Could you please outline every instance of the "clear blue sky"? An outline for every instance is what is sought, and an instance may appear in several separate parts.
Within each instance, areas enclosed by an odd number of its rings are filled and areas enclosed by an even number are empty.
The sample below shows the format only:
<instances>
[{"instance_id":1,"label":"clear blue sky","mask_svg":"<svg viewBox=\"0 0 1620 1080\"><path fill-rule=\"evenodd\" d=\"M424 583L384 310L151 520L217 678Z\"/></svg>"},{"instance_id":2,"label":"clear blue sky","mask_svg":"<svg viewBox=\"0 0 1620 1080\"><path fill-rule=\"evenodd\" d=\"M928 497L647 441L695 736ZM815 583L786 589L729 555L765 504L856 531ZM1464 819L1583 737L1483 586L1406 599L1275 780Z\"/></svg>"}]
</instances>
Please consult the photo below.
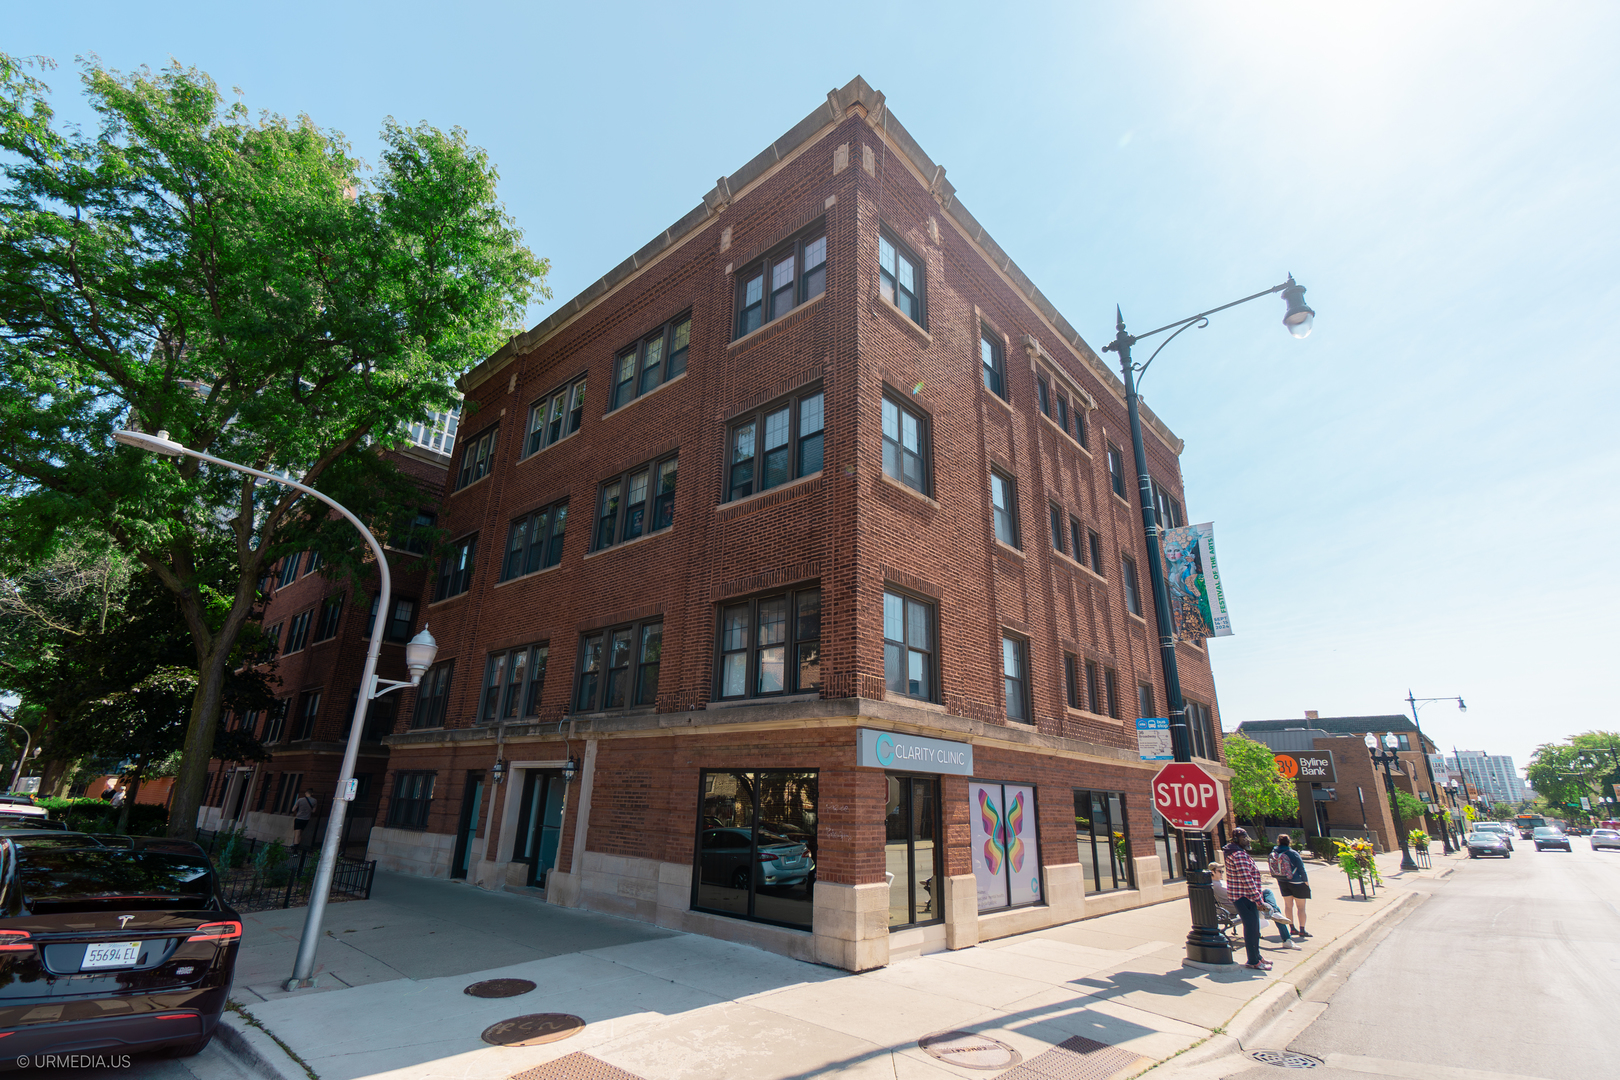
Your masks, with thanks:
<instances>
[{"instance_id":1,"label":"clear blue sky","mask_svg":"<svg viewBox=\"0 0 1620 1080\"><path fill-rule=\"evenodd\" d=\"M1525 757L1536 744L1614 721L1614 625L1601 619L1617 580L1605 544L1620 534L1616 440L1620 142L1617 138L1619 8L1609 4L879 4L779 9L764 5L59 3L9 6L2 49L61 61L52 81L64 114L78 113L72 57L91 52L120 69L178 59L244 91L246 104L340 128L369 157L383 116L464 127L500 166L503 197L536 251L550 258L560 303L634 251L856 73L887 94L892 110L949 175L966 205L1096 348L1109 339L1115 302L1141 330L1298 276L1319 314L1313 337L1297 343L1279 327L1280 301L1256 302L1181 337L1154 365L1144 395L1188 445L1183 461L1191 520L1215 522L1236 636L1213 643L1223 719L1402 712L1406 692L1465 695L1469 713L1439 703L1424 710L1425 730L1442 743Z\"/></svg>"}]
</instances>

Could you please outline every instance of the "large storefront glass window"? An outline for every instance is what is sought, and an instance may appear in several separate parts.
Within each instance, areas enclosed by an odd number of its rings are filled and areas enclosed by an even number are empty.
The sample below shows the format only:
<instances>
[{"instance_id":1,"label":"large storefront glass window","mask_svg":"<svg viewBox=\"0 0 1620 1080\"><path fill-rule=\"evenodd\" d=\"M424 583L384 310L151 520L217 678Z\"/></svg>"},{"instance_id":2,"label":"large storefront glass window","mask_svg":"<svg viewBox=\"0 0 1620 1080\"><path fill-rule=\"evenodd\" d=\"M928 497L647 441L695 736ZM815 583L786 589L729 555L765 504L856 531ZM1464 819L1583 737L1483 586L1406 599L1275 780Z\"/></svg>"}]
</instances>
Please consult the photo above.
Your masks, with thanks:
<instances>
[{"instance_id":1,"label":"large storefront glass window","mask_svg":"<svg viewBox=\"0 0 1620 1080\"><path fill-rule=\"evenodd\" d=\"M700 815L692 905L693 909L804 929L812 928L818 794L816 771L758 770L754 771L703 771L700 781Z\"/></svg>"},{"instance_id":2,"label":"large storefront glass window","mask_svg":"<svg viewBox=\"0 0 1620 1080\"><path fill-rule=\"evenodd\" d=\"M942 848L939 842L939 780L934 777L887 775L885 867L889 885L889 924L892 928L939 921L943 918L942 872Z\"/></svg>"},{"instance_id":3,"label":"large storefront glass window","mask_svg":"<svg viewBox=\"0 0 1620 1080\"><path fill-rule=\"evenodd\" d=\"M1089 894L1132 888L1124 796L1119 792L1077 790L1073 793L1079 861L1085 869L1086 878L1085 891Z\"/></svg>"},{"instance_id":4,"label":"large storefront glass window","mask_svg":"<svg viewBox=\"0 0 1620 1080\"><path fill-rule=\"evenodd\" d=\"M1185 843L1181 833L1169 825L1155 808L1153 812L1155 845L1165 881L1181 880L1186 876Z\"/></svg>"},{"instance_id":5,"label":"large storefront glass window","mask_svg":"<svg viewBox=\"0 0 1620 1080\"><path fill-rule=\"evenodd\" d=\"M972 862L977 884L978 911L984 912L1039 903L1042 899L1034 786L975 781L968 783Z\"/></svg>"}]
</instances>

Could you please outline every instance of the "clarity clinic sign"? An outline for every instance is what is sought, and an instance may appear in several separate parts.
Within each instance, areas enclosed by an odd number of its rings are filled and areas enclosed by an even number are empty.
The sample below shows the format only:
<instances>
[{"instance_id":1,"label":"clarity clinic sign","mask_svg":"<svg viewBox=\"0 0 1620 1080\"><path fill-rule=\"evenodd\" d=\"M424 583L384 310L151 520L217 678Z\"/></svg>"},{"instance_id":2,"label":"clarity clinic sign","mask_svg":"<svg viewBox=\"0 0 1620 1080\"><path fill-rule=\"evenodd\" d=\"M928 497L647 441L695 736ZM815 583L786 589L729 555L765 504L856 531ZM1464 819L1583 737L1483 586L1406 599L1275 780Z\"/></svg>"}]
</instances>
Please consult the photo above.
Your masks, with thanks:
<instances>
[{"instance_id":1,"label":"clarity clinic sign","mask_svg":"<svg viewBox=\"0 0 1620 1080\"><path fill-rule=\"evenodd\" d=\"M973 753L971 744L862 728L858 728L858 765L865 767L966 776L973 775Z\"/></svg>"}]
</instances>

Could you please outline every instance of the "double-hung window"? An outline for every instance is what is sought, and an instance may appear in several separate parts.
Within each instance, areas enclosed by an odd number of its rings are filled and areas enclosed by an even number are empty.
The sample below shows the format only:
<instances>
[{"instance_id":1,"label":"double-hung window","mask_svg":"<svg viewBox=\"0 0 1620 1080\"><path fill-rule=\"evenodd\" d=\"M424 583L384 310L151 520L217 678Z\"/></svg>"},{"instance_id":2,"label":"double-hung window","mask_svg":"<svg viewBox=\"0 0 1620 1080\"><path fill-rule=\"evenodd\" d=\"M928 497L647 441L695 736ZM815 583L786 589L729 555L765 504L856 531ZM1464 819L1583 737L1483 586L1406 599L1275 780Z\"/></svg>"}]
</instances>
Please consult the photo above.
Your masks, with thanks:
<instances>
[{"instance_id":1,"label":"double-hung window","mask_svg":"<svg viewBox=\"0 0 1620 1080\"><path fill-rule=\"evenodd\" d=\"M504 581L556 565L560 562L566 525L568 503L565 499L515 520L510 527L506 553L502 566L501 580Z\"/></svg>"},{"instance_id":2,"label":"double-hung window","mask_svg":"<svg viewBox=\"0 0 1620 1080\"><path fill-rule=\"evenodd\" d=\"M923 324L921 263L905 248L892 240L885 234L880 233L878 245L880 278L880 287L884 298L919 325Z\"/></svg>"},{"instance_id":3,"label":"double-hung window","mask_svg":"<svg viewBox=\"0 0 1620 1080\"><path fill-rule=\"evenodd\" d=\"M684 372L690 341L691 317L689 313L671 321L617 354L610 410L618 408Z\"/></svg>"},{"instance_id":4,"label":"double-hung window","mask_svg":"<svg viewBox=\"0 0 1620 1080\"><path fill-rule=\"evenodd\" d=\"M1123 584L1126 609L1131 614L1142 617L1142 607L1140 597L1135 563L1130 557L1121 556L1121 576Z\"/></svg>"},{"instance_id":5,"label":"double-hung window","mask_svg":"<svg viewBox=\"0 0 1620 1080\"><path fill-rule=\"evenodd\" d=\"M461 489L489 474L492 468L499 427L492 424L489 428L467 440L464 445L461 464L457 474L456 491Z\"/></svg>"},{"instance_id":6,"label":"double-hung window","mask_svg":"<svg viewBox=\"0 0 1620 1080\"><path fill-rule=\"evenodd\" d=\"M990 479L993 525L996 539L1015 548L1019 547L1017 520L1016 486L1014 480L997 471L992 471Z\"/></svg>"},{"instance_id":7,"label":"double-hung window","mask_svg":"<svg viewBox=\"0 0 1620 1080\"><path fill-rule=\"evenodd\" d=\"M1029 688L1027 643L1020 638L1004 635L1002 641L1002 662L1007 715L1011 719L1028 723L1032 722Z\"/></svg>"},{"instance_id":8,"label":"double-hung window","mask_svg":"<svg viewBox=\"0 0 1620 1080\"><path fill-rule=\"evenodd\" d=\"M482 724L537 715L545 681L549 652L548 644L536 644L490 654L488 659L479 719Z\"/></svg>"},{"instance_id":9,"label":"double-hung window","mask_svg":"<svg viewBox=\"0 0 1620 1080\"><path fill-rule=\"evenodd\" d=\"M1056 397L1057 420L1059 427L1067 433L1069 432L1069 411L1067 398L1059 393Z\"/></svg>"},{"instance_id":10,"label":"double-hung window","mask_svg":"<svg viewBox=\"0 0 1620 1080\"><path fill-rule=\"evenodd\" d=\"M280 654L281 638L283 623L279 622L263 630L266 643L266 659L274 659Z\"/></svg>"},{"instance_id":11,"label":"double-hung window","mask_svg":"<svg viewBox=\"0 0 1620 1080\"><path fill-rule=\"evenodd\" d=\"M601 485L598 501L592 549L599 550L636 539L645 534L668 528L672 523L678 464L678 455L673 455L640 465Z\"/></svg>"},{"instance_id":12,"label":"double-hung window","mask_svg":"<svg viewBox=\"0 0 1620 1080\"><path fill-rule=\"evenodd\" d=\"M417 602L411 598L390 598L393 610L384 626L384 639L393 642L407 642L411 636ZM371 599L370 611L364 629L364 636L369 637L372 631L380 597L375 595Z\"/></svg>"},{"instance_id":13,"label":"double-hung window","mask_svg":"<svg viewBox=\"0 0 1620 1080\"><path fill-rule=\"evenodd\" d=\"M319 550L311 550L308 554L308 558L303 573L306 575L313 573L320 568L324 561L324 557Z\"/></svg>"},{"instance_id":14,"label":"double-hung window","mask_svg":"<svg viewBox=\"0 0 1620 1080\"><path fill-rule=\"evenodd\" d=\"M1107 447L1107 460L1111 487L1115 495L1123 499L1127 499L1126 476L1124 458L1121 449L1110 442Z\"/></svg>"},{"instance_id":15,"label":"double-hung window","mask_svg":"<svg viewBox=\"0 0 1620 1080\"><path fill-rule=\"evenodd\" d=\"M390 803L387 821L389 826L419 830L426 829L437 773L430 771L402 771L397 773L393 797Z\"/></svg>"},{"instance_id":16,"label":"double-hung window","mask_svg":"<svg viewBox=\"0 0 1620 1080\"><path fill-rule=\"evenodd\" d=\"M1064 540L1063 511L1053 503L1049 508L1050 530L1051 540L1054 550L1060 554L1064 553Z\"/></svg>"},{"instance_id":17,"label":"double-hung window","mask_svg":"<svg viewBox=\"0 0 1620 1080\"><path fill-rule=\"evenodd\" d=\"M1071 516L1069 520L1070 547L1073 558L1078 562L1083 562L1086 556L1085 550L1082 541L1082 532L1079 520Z\"/></svg>"},{"instance_id":18,"label":"double-hung window","mask_svg":"<svg viewBox=\"0 0 1620 1080\"><path fill-rule=\"evenodd\" d=\"M284 654L297 653L305 647L313 611L313 610L300 613L291 620Z\"/></svg>"},{"instance_id":19,"label":"double-hung window","mask_svg":"<svg viewBox=\"0 0 1620 1080\"><path fill-rule=\"evenodd\" d=\"M1078 709L1082 707L1079 662L1073 654L1064 653L1064 674L1066 703L1069 708Z\"/></svg>"},{"instance_id":20,"label":"double-hung window","mask_svg":"<svg viewBox=\"0 0 1620 1080\"><path fill-rule=\"evenodd\" d=\"M1087 428L1086 411L1077 398L1074 407L1074 434L1081 447L1085 448L1089 446Z\"/></svg>"},{"instance_id":21,"label":"double-hung window","mask_svg":"<svg viewBox=\"0 0 1620 1080\"><path fill-rule=\"evenodd\" d=\"M1152 686L1141 682L1138 686L1138 702L1139 716L1145 718L1153 717L1155 713L1155 696Z\"/></svg>"},{"instance_id":22,"label":"double-hung window","mask_svg":"<svg viewBox=\"0 0 1620 1080\"><path fill-rule=\"evenodd\" d=\"M734 337L739 338L786 314L794 307L822 294L826 284L827 243L824 226L818 223L813 229L784 245L760 261L737 270L736 328Z\"/></svg>"},{"instance_id":23,"label":"double-hung window","mask_svg":"<svg viewBox=\"0 0 1620 1080\"><path fill-rule=\"evenodd\" d=\"M823 462L824 420L824 392L817 388L774 403L732 424L728 439L728 478L727 501L733 501L819 471Z\"/></svg>"},{"instance_id":24,"label":"double-hung window","mask_svg":"<svg viewBox=\"0 0 1620 1080\"><path fill-rule=\"evenodd\" d=\"M1007 399L1003 353L1003 348L999 337L986 327L981 327L981 339L980 343L982 372L983 381L986 388L998 396Z\"/></svg>"},{"instance_id":25,"label":"double-hung window","mask_svg":"<svg viewBox=\"0 0 1620 1080\"><path fill-rule=\"evenodd\" d=\"M289 699L283 698L277 700L271 708L267 711L264 734L261 741L266 745L278 744L283 737L289 706Z\"/></svg>"},{"instance_id":26,"label":"double-hung window","mask_svg":"<svg viewBox=\"0 0 1620 1080\"><path fill-rule=\"evenodd\" d=\"M1102 545L1100 535L1094 530L1087 529L1087 533L1091 568L1099 577L1106 577Z\"/></svg>"},{"instance_id":27,"label":"double-hung window","mask_svg":"<svg viewBox=\"0 0 1620 1080\"><path fill-rule=\"evenodd\" d=\"M1106 714L1113 719L1121 719L1118 689L1118 678L1116 670L1112 668L1104 668L1104 691L1106 710Z\"/></svg>"},{"instance_id":28,"label":"double-hung window","mask_svg":"<svg viewBox=\"0 0 1620 1080\"><path fill-rule=\"evenodd\" d=\"M530 409L524 451L525 457L566 437L578 431L582 422L587 379L582 375L532 404Z\"/></svg>"},{"instance_id":29,"label":"double-hung window","mask_svg":"<svg viewBox=\"0 0 1620 1080\"><path fill-rule=\"evenodd\" d=\"M441 600L464 593L470 588L476 552L477 538L475 534L456 542L448 553L441 559L435 600Z\"/></svg>"},{"instance_id":30,"label":"double-hung window","mask_svg":"<svg viewBox=\"0 0 1620 1080\"><path fill-rule=\"evenodd\" d=\"M820 632L821 626L821 593L819 587L810 587L723 606L720 615L716 692L719 699L738 699L815 691L821 688Z\"/></svg>"},{"instance_id":31,"label":"double-hung window","mask_svg":"<svg viewBox=\"0 0 1620 1080\"><path fill-rule=\"evenodd\" d=\"M294 737L295 741L312 739L314 735L322 697L321 690L305 691L300 700Z\"/></svg>"},{"instance_id":32,"label":"double-hung window","mask_svg":"<svg viewBox=\"0 0 1620 1080\"><path fill-rule=\"evenodd\" d=\"M287 556L283 561L277 583L279 587L285 587L297 578L300 564L305 554L301 551Z\"/></svg>"},{"instance_id":33,"label":"double-hung window","mask_svg":"<svg viewBox=\"0 0 1620 1080\"><path fill-rule=\"evenodd\" d=\"M441 727L445 724L450 685L454 663L452 659L436 663L425 675L418 689L411 724L411 728L424 728Z\"/></svg>"},{"instance_id":34,"label":"double-hung window","mask_svg":"<svg viewBox=\"0 0 1620 1080\"><path fill-rule=\"evenodd\" d=\"M587 634L582 637L579 670L575 690L574 713L583 713L655 706L657 698L663 629L661 616L656 618Z\"/></svg>"},{"instance_id":35,"label":"double-hung window","mask_svg":"<svg viewBox=\"0 0 1620 1080\"><path fill-rule=\"evenodd\" d=\"M391 537L389 546L418 555L425 555L430 548L436 526L436 511L424 508L416 511L409 526L400 532Z\"/></svg>"},{"instance_id":36,"label":"double-hung window","mask_svg":"<svg viewBox=\"0 0 1620 1080\"><path fill-rule=\"evenodd\" d=\"M1155 479L1151 485L1157 520L1160 530L1182 527L1185 523L1181 503Z\"/></svg>"},{"instance_id":37,"label":"double-hung window","mask_svg":"<svg viewBox=\"0 0 1620 1080\"><path fill-rule=\"evenodd\" d=\"M1051 395L1047 379L1044 375L1037 375L1037 391L1038 405L1042 413L1050 418L1052 414L1051 407Z\"/></svg>"},{"instance_id":38,"label":"double-hung window","mask_svg":"<svg viewBox=\"0 0 1620 1080\"><path fill-rule=\"evenodd\" d=\"M340 594L329 598L324 601L321 610L320 618L317 624L314 641L320 642L337 636L343 605L343 596Z\"/></svg>"},{"instance_id":39,"label":"double-hung window","mask_svg":"<svg viewBox=\"0 0 1620 1080\"><path fill-rule=\"evenodd\" d=\"M886 687L889 692L932 702L937 696L934 663L933 605L887 590L884 595L884 648Z\"/></svg>"},{"instance_id":40,"label":"double-hung window","mask_svg":"<svg viewBox=\"0 0 1620 1080\"><path fill-rule=\"evenodd\" d=\"M1193 756L1210 760L1219 760L1211 713L1208 707L1194 701L1184 701L1189 736L1190 750Z\"/></svg>"},{"instance_id":41,"label":"double-hung window","mask_svg":"<svg viewBox=\"0 0 1620 1080\"><path fill-rule=\"evenodd\" d=\"M886 475L924 494L928 493L927 461L925 448L926 420L919 414L886 394L882 400L883 469Z\"/></svg>"},{"instance_id":42,"label":"double-hung window","mask_svg":"<svg viewBox=\"0 0 1620 1080\"><path fill-rule=\"evenodd\" d=\"M1085 710L1097 715L1106 715L1104 710L1103 689L1101 681L1099 665L1093 661L1086 661L1084 665L1085 675Z\"/></svg>"}]
</instances>

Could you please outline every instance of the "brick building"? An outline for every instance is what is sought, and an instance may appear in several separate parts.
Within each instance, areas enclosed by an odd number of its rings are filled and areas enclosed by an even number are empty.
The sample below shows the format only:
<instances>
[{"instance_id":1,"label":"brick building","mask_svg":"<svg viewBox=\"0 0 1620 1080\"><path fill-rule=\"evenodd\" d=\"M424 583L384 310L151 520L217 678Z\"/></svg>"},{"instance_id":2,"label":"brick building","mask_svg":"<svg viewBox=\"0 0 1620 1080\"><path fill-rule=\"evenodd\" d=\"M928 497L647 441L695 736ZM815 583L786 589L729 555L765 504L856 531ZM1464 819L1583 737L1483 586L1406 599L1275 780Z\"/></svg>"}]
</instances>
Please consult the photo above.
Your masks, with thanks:
<instances>
[{"instance_id":1,"label":"brick building","mask_svg":"<svg viewBox=\"0 0 1620 1080\"><path fill-rule=\"evenodd\" d=\"M455 553L440 565L428 616L440 655L390 739L389 778L369 854L385 867L454 878L735 940L854 970L1184 893L1178 839L1156 826L1133 720L1164 713L1139 514L1130 501L1129 434L1121 383L960 203L951 185L862 79L826 100L640 251L463 377L466 408L441 511ZM1205 649L1180 646L1181 679L1196 717L1195 747L1222 775L1214 686ZM1184 525L1179 439L1144 408L1149 459L1165 524Z\"/></svg>"},{"instance_id":2,"label":"brick building","mask_svg":"<svg viewBox=\"0 0 1620 1080\"><path fill-rule=\"evenodd\" d=\"M358 693L377 599L375 574L359 596L348 579L323 576L317 552L307 550L281 560L266 577L262 624L276 644L277 703L270 711L227 717L227 723L249 727L272 754L271 762L246 764L213 760L198 828L240 828L250 837L293 841L292 806L304 789L314 788L324 820L334 795ZM405 679L404 646L420 624L432 570L425 539L380 537L389 553L393 592L376 673L381 679ZM397 691L371 702L355 774L360 786L345 823L346 851L360 855L374 821L389 751L383 740L394 728L401 697ZM458 415L443 413L412 429L409 446L390 453L400 471L420 485L422 496L417 525L432 528L447 474ZM312 844L321 833L318 828L305 842Z\"/></svg>"}]
</instances>

